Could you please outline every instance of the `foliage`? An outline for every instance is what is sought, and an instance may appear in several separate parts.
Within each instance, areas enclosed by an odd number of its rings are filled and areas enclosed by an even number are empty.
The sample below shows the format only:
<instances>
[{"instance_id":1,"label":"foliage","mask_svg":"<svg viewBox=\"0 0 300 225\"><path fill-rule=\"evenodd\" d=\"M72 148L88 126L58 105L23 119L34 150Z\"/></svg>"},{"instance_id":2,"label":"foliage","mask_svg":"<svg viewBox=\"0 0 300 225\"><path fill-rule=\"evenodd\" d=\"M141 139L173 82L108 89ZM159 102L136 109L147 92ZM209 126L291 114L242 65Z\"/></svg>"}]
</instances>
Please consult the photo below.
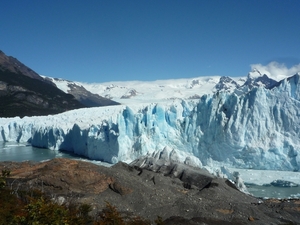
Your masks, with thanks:
<instances>
[{"instance_id":1,"label":"foliage","mask_svg":"<svg viewBox=\"0 0 300 225\"><path fill-rule=\"evenodd\" d=\"M21 216L15 216L15 224L25 225L30 224L53 224L57 225L88 224L92 224L92 219L88 214L90 210L90 207L86 207L86 205L81 205L78 207L69 207L65 205L60 205L48 199L42 197L37 199L32 199L31 202L24 207L25 215Z\"/></svg>"},{"instance_id":2,"label":"foliage","mask_svg":"<svg viewBox=\"0 0 300 225\"><path fill-rule=\"evenodd\" d=\"M0 188L4 188L6 185L6 178L10 175L10 171L8 170L2 170L2 175L0 177Z\"/></svg>"},{"instance_id":3,"label":"foliage","mask_svg":"<svg viewBox=\"0 0 300 225\"><path fill-rule=\"evenodd\" d=\"M15 216L18 215L22 216L23 215L23 211L22 210L24 206L23 202L18 199L16 195L11 194L10 190L6 189L1 189L0 192L0 225L13 224L12 222L13 222Z\"/></svg>"},{"instance_id":4,"label":"foliage","mask_svg":"<svg viewBox=\"0 0 300 225\"><path fill-rule=\"evenodd\" d=\"M100 218L97 224L98 225L125 225L125 223L119 212L117 211L116 207L111 205L111 204L107 202L106 205L106 209L105 207L100 215Z\"/></svg>"},{"instance_id":5,"label":"foliage","mask_svg":"<svg viewBox=\"0 0 300 225\"><path fill-rule=\"evenodd\" d=\"M93 221L89 213L91 209L90 205L84 204L79 205L69 204L64 204L62 205L57 203L38 190L30 189L26 191L22 190L14 191L10 190L6 185L6 178L10 175L10 171L3 170L0 179L0 225L38 225L36 224L71 225L76 224L81 225L92 224Z\"/></svg>"},{"instance_id":6,"label":"foliage","mask_svg":"<svg viewBox=\"0 0 300 225\"><path fill-rule=\"evenodd\" d=\"M0 184L1 182L0 191L0 225L75 225L73 224L80 225L149 225L152 223L139 217L128 217L124 216L118 211L116 207L107 202L105 208L100 212L98 217L93 219L90 215L91 210L91 206L87 204L76 205L71 203L59 204L48 197L45 194L38 190L30 189L26 191L23 190L13 191L6 186L6 178L10 175L10 171L2 171L2 176L0 176ZM163 225L162 218L158 217L154 222L158 225Z\"/></svg>"},{"instance_id":7,"label":"foliage","mask_svg":"<svg viewBox=\"0 0 300 225\"><path fill-rule=\"evenodd\" d=\"M22 212L22 207L24 206L21 201L17 198L17 196L11 194L10 189L9 191L6 187L6 178L10 175L10 171L6 170L2 170L2 173L0 177L0 225L9 224L9 222L13 220L14 215L21 214Z\"/></svg>"}]
</instances>

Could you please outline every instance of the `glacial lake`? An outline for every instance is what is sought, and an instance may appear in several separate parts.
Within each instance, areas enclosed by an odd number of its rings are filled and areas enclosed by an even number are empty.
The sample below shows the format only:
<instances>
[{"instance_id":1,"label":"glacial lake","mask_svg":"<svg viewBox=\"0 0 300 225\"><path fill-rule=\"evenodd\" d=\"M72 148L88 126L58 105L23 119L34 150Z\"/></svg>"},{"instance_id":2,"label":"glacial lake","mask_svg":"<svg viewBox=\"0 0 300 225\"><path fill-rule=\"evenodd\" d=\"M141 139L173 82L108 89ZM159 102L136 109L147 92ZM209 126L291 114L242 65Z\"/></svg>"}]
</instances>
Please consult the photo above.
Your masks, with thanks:
<instances>
[{"instance_id":1,"label":"glacial lake","mask_svg":"<svg viewBox=\"0 0 300 225\"><path fill-rule=\"evenodd\" d=\"M55 151L47 149L33 147L30 145L15 143L10 143L0 142L0 161L15 161L19 162L28 160L35 161L42 161L51 159L56 158L66 158L87 161L95 164L107 166L111 166L111 164L100 162L102 161L90 160L67 152L61 151ZM300 185L297 187L276 187L272 186L252 185L246 185L250 193L257 197L268 198L300 198ZM242 175L244 174L240 171Z\"/></svg>"},{"instance_id":2,"label":"glacial lake","mask_svg":"<svg viewBox=\"0 0 300 225\"><path fill-rule=\"evenodd\" d=\"M34 147L29 144L21 143L15 143L11 142L7 143L3 142L0 142L0 161L14 161L19 162L31 160L29 161L38 161L38 162L51 159L58 158L66 158L87 161L96 164L107 166L111 166L111 164L106 163L99 161L94 160L90 160L84 157L79 156L65 151L56 151L48 149Z\"/></svg>"}]
</instances>

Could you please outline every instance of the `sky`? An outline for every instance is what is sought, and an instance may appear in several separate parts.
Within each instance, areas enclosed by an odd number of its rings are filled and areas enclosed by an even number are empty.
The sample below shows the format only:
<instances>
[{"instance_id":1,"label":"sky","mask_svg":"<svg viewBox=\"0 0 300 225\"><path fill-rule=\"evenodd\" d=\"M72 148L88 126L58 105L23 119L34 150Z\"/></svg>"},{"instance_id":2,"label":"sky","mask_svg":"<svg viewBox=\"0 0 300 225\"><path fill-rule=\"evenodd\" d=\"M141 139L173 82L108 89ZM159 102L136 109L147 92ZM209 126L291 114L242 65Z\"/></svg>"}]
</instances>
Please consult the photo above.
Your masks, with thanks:
<instances>
[{"instance_id":1,"label":"sky","mask_svg":"<svg viewBox=\"0 0 300 225\"><path fill-rule=\"evenodd\" d=\"M97 82L143 80L147 81L217 75L222 76L245 76L254 68L260 68L277 73L296 71L300 68L300 0L85 0L0 0L0 49L7 55L14 57L41 75L83 82Z\"/></svg>"}]
</instances>

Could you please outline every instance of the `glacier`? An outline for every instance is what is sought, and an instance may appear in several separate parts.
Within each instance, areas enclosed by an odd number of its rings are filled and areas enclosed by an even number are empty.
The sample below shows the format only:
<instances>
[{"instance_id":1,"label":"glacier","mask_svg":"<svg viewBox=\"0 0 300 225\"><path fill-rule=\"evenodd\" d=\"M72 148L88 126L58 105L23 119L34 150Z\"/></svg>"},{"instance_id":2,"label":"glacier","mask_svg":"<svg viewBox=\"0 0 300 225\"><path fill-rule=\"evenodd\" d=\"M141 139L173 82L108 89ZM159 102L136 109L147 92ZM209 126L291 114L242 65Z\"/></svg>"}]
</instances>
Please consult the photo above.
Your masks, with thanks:
<instances>
[{"instance_id":1,"label":"glacier","mask_svg":"<svg viewBox=\"0 0 300 225\"><path fill-rule=\"evenodd\" d=\"M238 168L299 171L300 167L300 141L299 137L300 125L299 115L300 103L300 75L297 74L282 81L276 87L269 89L259 86L241 94L222 91L209 95L204 95L198 100L183 100L177 99L167 102L130 104L126 105L81 109L70 111L56 115L48 116L16 118L0 118L0 141L9 142L27 142L36 147L67 151L93 159L113 163L120 161L130 162L140 156L168 148L173 158L179 161L191 160L193 164L206 167L227 166Z\"/></svg>"}]
</instances>

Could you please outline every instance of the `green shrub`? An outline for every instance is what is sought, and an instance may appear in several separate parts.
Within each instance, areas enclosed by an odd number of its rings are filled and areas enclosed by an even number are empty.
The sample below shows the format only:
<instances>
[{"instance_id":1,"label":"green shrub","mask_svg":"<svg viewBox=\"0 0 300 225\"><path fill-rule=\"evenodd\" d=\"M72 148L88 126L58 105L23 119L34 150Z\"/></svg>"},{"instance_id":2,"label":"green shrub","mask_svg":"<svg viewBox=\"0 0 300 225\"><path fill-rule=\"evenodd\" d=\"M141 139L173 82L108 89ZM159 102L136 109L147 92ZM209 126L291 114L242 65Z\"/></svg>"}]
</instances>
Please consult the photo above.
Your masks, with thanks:
<instances>
[{"instance_id":1,"label":"green shrub","mask_svg":"<svg viewBox=\"0 0 300 225\"><path fill-rule=\"evenodd\" d=\"M6 178L10 175L10 171L8 170L2 170L2 175L0 177L0 189L4 188L6 185Z\"/></svg>"},{"instance_id":2,"label":"green shrub","mask_svg":"<svg viewBox=\"0 0 300 225\"><path fill-rule=\"evenodd\" d=\"M78 207L62 205L56 203L48 199L41 197L37 199L32 199L31 202L24 207L24 216L16 216L14 219L15 224L22 225L48 224L51 225L70 225L77 224L79 225L92 224L92 220L89 214L90 210L90 206L85 204Z\"/></svg>"},{"instance_id":3,"label":"green shrub","mask_svg":"<svg viewBox=\"0 0 300 225\"><path fill-rule=\"evenodd\" d=\"M116 207L107 202L105 207L99 214L98 218L93 219L89 214L91 211L91 206L87 204L82 204L78 205L69 203L61 205L52 200L39 190L31 189L26 191L22 190L14 191L10 190L7 186L6 178L10 175L10 171L3 170L0 179L0 225L149 225L152 223L139 217L123 217ZM162 218L158 217L154 222L158 225L163 225Z\"/></svg>"},{"instance_id":4,"label":"green shrub","mask_svg":"<svg viewBox=\"0 0 300 225\"><path fill-rule=\"evenodd\" d=\"M110 203L106 202L106 206L102 211L100 214L100 218L95 222L94 221L94 225L151 225L151 222L142 218L138 217L130 218L123 217L116 207L111 205ZM163 225L162 219L161 217L157 217L159 218L154 222L158 225Z\"/></svg>"}]
</instances>

